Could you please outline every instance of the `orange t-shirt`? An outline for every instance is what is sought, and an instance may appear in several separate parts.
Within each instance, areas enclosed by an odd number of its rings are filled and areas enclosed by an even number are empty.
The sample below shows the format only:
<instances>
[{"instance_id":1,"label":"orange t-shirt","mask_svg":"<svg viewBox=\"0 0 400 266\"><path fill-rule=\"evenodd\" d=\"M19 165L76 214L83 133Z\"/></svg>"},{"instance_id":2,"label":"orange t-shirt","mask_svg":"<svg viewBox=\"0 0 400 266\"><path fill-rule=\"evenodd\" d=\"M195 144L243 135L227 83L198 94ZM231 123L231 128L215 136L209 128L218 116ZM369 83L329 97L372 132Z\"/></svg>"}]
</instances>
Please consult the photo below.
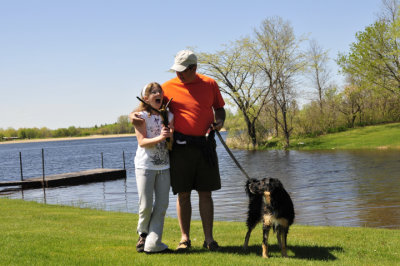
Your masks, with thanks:
<instances>
[{"instance_id":1,"label":"orange t-shirt","mask_svg":"<svg viewBox=\"0 0 400 266\"><path fill-rule=\"evenodd\" d=\"M189 83L182 83L178 77L176 77L164 83L162 86L164 92L164 96L167 100L173 98L169 106L170 110L174 115L174 126L175 130L186 135L195 136L204 136L207 132L210 126L214 121L214 114L213 110L224 107L225 103L222 97L217 83L211 78L197 73L197 76L195 80Z\"/></svg>"}]
</instances>

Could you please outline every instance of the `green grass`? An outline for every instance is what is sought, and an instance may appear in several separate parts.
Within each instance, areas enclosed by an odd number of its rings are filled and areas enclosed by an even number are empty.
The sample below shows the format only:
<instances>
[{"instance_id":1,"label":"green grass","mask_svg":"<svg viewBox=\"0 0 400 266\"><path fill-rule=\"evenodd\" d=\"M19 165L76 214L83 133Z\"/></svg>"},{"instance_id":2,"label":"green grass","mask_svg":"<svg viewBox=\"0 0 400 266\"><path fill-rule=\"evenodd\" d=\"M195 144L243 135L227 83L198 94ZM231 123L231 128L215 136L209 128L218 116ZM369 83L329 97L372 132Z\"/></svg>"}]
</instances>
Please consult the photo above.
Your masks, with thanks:
<instances>
[{"instance_id":1,"label":"green grass","mask_svg":"<svg viewBox=\"0 0 400 266\"><path fill-rule=\"evenodd\" d=\"M311 138L299 138L291 140L291 149L310 150L333 149L400 149L400 123L394 123L390 124L378 125L357 128L338 133L328 134L322 136Z\"/></svg>"},{"instance_id":2,"label":"green grass","mask_svg":"<svg viewBox=\"0 0 400 266\"><path fill-rule=\"evenodd\" d=\"M0 265L7 265L265 265L267 261L261 257L261 225L256 228L250 239L248 252L244 252L241 248L246 231L245 222L215 222L214 229L215 237L221 246L220 252L212 253L202 249L203 235L200 221L192 221L191 233L193 249L189 254L161 254L153 255L139 254L135 251L137 218L136 214L103 211L62 206L48 205L20 200L0 199ZM323 264L346 265L400 265L400 230L375 229L369 228L322 227L293 225L290 230L288 241L288 254L290 258L281 258L275 237L270 236L270 257L267 264L276 265L319 265ZM180 237L179 225L176 219L166 218L163 241L171 247L175 249Z\"/></svg>"}]
</instances>

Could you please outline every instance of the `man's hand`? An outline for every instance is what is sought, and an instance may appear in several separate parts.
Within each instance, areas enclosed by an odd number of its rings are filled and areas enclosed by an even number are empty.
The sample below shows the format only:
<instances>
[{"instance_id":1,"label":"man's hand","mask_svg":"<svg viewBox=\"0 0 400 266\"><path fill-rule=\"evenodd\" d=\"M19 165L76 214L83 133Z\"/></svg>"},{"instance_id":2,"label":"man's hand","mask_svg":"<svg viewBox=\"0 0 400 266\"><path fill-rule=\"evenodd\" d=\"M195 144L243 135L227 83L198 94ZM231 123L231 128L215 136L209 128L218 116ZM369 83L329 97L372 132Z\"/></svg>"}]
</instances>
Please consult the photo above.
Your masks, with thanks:
<instances>
[{"instance_id":1,"label":"man's hand","mask_svg":"<svg viewBox=\"0 0 400 266\"><path fill-rule=\"evenodd\" d=\"M217 121L211 125L211 128L214 130L220 131L222 128L224 124L224 122L222 121Z\"/></svg>"},{"instance_id":2,"label":"man's hand","mask_svg":"<svg viewBox=\"0 0 400 266\"><path fill-rule=\"evenodd\" d=\"M224 108L218 108L220 109L216 109L214 113L215 113L215 118L216 122L212 124L211 128L215 130L220 131L222 128L224 124L225 118L226 116Z\"/></svg>"},{"instance_id":3,"label":"man's hand","mask_svg":"<svg viewBox=\"0 0 400 266\"><path fill-rule=\"evenodd\" d=\"M144 119L140 116L139 112L131 112L129 115L130 122L135 126L138 126L142 124L143 122L144 124Z\"/></svg>"}]
</instances>

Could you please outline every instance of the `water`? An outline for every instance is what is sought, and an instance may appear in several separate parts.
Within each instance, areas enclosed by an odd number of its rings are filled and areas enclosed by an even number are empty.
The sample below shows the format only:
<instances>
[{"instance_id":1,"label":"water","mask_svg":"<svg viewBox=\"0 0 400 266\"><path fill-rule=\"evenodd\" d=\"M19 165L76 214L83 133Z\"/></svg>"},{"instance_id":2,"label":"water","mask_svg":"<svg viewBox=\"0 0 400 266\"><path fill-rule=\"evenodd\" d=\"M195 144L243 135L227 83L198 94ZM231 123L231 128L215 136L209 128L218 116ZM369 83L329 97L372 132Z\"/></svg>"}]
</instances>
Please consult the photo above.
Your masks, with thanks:
<instances>
[{"instance_id":1,"label":"water","mask_svg":"<svg viewBox=\"0 0 400 266\"><path fill-rule=\"evenodd\" d=\"M309 225L348 226L390 228L400 228L400 194L397 190L400 186L400 157L398 151L383 151L379 150L367 151L252 151L232 150L233 154L251 177L260 178L269 176L279 178L293 199L296 213L295 223ZM101 153L103 153L105 168L123 168L122 152L125 152L127 179L68 187L50 188L46 189L45 197L42 189L5 192L0 193L2 197L58 204L134 213L138 211L138 200L133 161L137 145L135 137L94 139L31 143L5 144L0 145L0 181L13 180L20 180L19 151L22 155L24 178L42 176L41 148L45 151L45 171L46 175L84 170L101 167ZM247 199L244 190L245 178L233 162L217 139L222 185L222 189L213 193L215 209L215 220L234 221L246 221ZM176 217L176 197L171 193L167 216ZM197 192L193 191L192 196L193 214L192 218L199 220Z\"/></svg>"}]
</instances>

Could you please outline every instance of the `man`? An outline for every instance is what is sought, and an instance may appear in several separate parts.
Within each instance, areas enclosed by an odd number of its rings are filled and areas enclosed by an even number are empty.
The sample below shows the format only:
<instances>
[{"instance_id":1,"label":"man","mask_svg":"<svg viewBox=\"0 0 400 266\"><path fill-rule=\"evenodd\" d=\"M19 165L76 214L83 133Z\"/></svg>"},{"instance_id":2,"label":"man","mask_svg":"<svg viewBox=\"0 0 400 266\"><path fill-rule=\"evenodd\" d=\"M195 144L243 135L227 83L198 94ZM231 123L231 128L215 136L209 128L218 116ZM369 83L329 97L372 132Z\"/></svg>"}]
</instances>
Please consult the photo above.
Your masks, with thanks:
<instances>
[{"instance_id":1,"label":"man","mask_svg":"<svg viewBox=\"0 0 400 266\"><path fill-rule=\"evenodd\" d=\"M224 102L216 82L211 78L197 73L197 57L192 51L184 50L177 53L172 69L176 72L176 77L166 82L162 86L166 100L173 98L169 106L171 111L174 115L174 142L170 157L171 185L174 194L178 194L177 205L177 211L181 232L181 240L177 248L178 252L190 249L191 245L190 238L190 225L192 209L191 204L191 190L197 190L199 197L199 207L205 238L203 247L215 252L219 247L213 236L213 226L214 212L212 196L212 192L221 188L221 184L214 140L205 137L210 128L217 131L221 129L225 120ZM133 118L133 122L137 122L138 119Z\"/></svg>"}]
</instances>

